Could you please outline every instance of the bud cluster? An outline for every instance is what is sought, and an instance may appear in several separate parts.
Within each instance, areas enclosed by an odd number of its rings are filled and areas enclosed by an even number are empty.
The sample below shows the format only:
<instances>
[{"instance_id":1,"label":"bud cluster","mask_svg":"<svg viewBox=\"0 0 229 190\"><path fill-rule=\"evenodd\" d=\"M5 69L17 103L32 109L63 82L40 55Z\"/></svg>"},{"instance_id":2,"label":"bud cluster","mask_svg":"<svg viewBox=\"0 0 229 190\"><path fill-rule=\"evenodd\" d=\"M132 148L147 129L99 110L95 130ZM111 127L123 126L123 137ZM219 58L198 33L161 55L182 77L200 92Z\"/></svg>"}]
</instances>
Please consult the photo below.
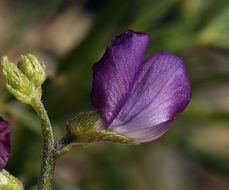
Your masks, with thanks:
<instances>
[{"instance_id":1,"label":"bud cluster","mask_svg":"<svg viewBox=\"0 0 229 190\"><path fill-rule=\"evenodd\" d=\"M29 104L31 104L34 97L41 99L42 92L41 87L46 78L45 70L45 66L43 63L39 62L37 58L34 56L30 54L21 56L21 58L18 63L18 67L14 64L10 62L9 62L7 57L3 57L2 60L2 66L3 74L6 80L6 86L11 93L18 99L23 102Z\"/></svg>"}]
</instances>

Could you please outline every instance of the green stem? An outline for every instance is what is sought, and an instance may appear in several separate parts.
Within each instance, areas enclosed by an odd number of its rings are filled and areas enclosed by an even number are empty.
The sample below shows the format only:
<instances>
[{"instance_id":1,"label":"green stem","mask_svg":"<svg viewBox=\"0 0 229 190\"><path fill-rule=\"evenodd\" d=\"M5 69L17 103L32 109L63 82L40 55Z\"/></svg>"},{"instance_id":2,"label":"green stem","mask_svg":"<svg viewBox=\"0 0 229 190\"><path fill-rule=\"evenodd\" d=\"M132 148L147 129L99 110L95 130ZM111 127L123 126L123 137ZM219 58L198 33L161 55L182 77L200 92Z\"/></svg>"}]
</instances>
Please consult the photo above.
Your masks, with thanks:
<instances>
[{"instance_id":1,"label":"green stem","mask_svg":"<svg viewBox=\"0 0 229 190\"><path fill-rule=\"evenodd\" d=\"M43 151L41 167L40 175L38 185L38 190L50 190L52 189L52 185L54 172L55 165L54 146L54 140L52 128L46 111L42 103L38 98L34 98L33 100L32 107L34 108L38 115L41 122L42 127L43 145Z\"/></svg>"},{"instance_id":2,"label":"green stem","mask_svg":"<svg viewBox=\"0 0 229 190\"><path fill-rule=\"evenodd\" d=\"M55 151L54 154L55 158L57 158L68 152L74 148L75 147L81 147L87 144L88 143L74 143L69 141L69 139L68 135L65 135L61 140L56 143L54 147Z\"/></svg>"}]
</instances>

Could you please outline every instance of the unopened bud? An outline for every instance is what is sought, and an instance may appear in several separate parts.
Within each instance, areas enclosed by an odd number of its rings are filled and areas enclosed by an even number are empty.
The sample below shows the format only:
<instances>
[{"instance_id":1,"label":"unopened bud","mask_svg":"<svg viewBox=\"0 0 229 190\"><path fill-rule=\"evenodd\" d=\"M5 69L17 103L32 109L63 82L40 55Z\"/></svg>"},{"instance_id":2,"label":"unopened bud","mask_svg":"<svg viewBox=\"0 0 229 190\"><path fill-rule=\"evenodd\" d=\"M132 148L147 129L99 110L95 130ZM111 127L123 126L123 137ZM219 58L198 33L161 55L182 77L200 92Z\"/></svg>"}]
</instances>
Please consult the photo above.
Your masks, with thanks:
<instances>
[{"instance_id":1,"label":"unopened bud","mask_svg":"<svg viewBox=\"0 0 229 190\"><path fill-rule=\"evenodd\" d=\"M41 86L43 82L44 82L46 77L44 64L39 62L33 55L30 54L26 56L22 56L20 60L19 59L18 67L14 64L10 62L9 62L7 57L3 57L2 60L2 66L3 74L7 82L6 85L7 88L10 92L12 94L18 99L23 102L28 104L32 104L33 98L36 98L41 99L42 94L42 90Z\"/></svg>"},{"instance_id":2,"label":"unopened bud","mask_svg":"<svg viewBox=\"0 0 229 190\"><path fill-rule=\"evenodd\" d=\"M33 81L36 86L41 86L45 80L46 79L45 66L42 62L39 62L37 58L34 56L30 54L26 55L28 56L22 56L20 60L19 59L18 67L27 77L29 80Z\"/></svg>"},{"instance_id":3,"label":"unopened bud","mask_svg":"<svg viewBox=\"0 0 229 190\"><path fill-rule=\"evenodd\" d=\"M30 99L29 97L32 93L32 85L28 79L17 67L17 66L10 62L9 62L7 57L3 57L2 60L2 66L3 74L5 78L7 83L6 85L9 91L16 97L20 100L24 102L26 102L30 101Z\"/></svg>"},{"instance_id":4,"label":"unopened bud","mask_svg":"<svg viewBox=\"0 0 229 190\"><path fill-rule=\"evenodd\" d=\"M0 189L3 190L22 190L24 189L22 183L16 178L5 170L2 170L0 173Z\"/></svg>"}]
</instances>

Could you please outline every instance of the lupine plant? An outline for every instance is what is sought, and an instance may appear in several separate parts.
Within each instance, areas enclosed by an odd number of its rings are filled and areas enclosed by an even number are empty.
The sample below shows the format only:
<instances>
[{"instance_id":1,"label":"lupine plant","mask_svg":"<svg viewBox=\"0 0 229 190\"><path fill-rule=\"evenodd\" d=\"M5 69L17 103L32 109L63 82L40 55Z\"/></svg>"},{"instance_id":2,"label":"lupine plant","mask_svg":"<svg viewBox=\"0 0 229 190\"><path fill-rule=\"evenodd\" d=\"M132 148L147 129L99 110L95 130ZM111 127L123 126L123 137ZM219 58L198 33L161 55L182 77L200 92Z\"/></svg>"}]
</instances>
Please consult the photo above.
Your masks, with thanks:
<instances>
[{"instance_id":1,"label":"lupine plant","mask_svg":"<svg viewBox=\"0 0 229 190\"><path fill-rule=\"evenodd\" d=\"M107 141L105 142L110 142L134 145L155 140L164 134L172 124L177 113L183 111L189 103L191 96L191 90L189 81L185 71L185 66L183 60L168 52L158 52L146 59L144 58L150 38L148 34L127 30L113 40L110 46L108 46L103 56L93 67L93 72L91 98L92 109L79 114L74 118L67 122L66 133L59 141L55 143L53 131L48 115L41 100L42 94L42 85L46 78L45 68L45 64L41 62L34 56L30 54L21 57L17 66L9 61L7 57L2 57L2 66L3 74L6 80L6 86L10 93L14 95L20 101L30 105L36 111L41 123L43 142L43 153L40 174L38 182L38 190L48 190L52 189L53 178L56 159L62 155L70 151L73 147L84 146L90 143ZM3 169L9 157L10 149L9 123L0 118L0 171L0 189L9 189L16 190L23 189L22 183Z\"/></svg>"}]
</instances>

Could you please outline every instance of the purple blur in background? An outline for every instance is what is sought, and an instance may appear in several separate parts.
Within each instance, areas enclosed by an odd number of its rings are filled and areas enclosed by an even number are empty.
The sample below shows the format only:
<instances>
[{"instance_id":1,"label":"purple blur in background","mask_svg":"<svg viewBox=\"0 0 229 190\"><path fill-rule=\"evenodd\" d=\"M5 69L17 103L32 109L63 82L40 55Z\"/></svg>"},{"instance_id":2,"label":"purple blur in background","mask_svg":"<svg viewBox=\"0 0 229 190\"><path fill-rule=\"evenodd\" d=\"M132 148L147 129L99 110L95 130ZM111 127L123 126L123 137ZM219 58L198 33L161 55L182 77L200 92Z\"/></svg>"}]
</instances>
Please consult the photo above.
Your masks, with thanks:
<instances>
[{"instance_id":1,"label":"purple blur in background","mask_svg":"<svg viewBox=\"0 0 229 190\"><path fill-rule=\"evenodd\" d=\"M8 160L11 148L10 145L10 132L9 128L10 124L9 122L4 120L0 117L0 171L4 168Z\"/></svg>"},{"instance_id":2,"label":"purple blur in background","mask_svg":"<svg viewBox=\"0 0 229 190\"><path fill-rule=\"evenodd\" d=\"M91 97L91 101L95 108L101 110L108 124L106 128L118 133L134 139L138 143L154 140L165 133L171 125L177 113L183 111L190 101L191 93L190 83L186 74L183 60L168 52L159 52L154 54L145 60L143 60L150 38L147 34L128 30L116 37L112 43L107 49L102 59L93 66L93 85Z\"/></svg>"}]
</instances>

